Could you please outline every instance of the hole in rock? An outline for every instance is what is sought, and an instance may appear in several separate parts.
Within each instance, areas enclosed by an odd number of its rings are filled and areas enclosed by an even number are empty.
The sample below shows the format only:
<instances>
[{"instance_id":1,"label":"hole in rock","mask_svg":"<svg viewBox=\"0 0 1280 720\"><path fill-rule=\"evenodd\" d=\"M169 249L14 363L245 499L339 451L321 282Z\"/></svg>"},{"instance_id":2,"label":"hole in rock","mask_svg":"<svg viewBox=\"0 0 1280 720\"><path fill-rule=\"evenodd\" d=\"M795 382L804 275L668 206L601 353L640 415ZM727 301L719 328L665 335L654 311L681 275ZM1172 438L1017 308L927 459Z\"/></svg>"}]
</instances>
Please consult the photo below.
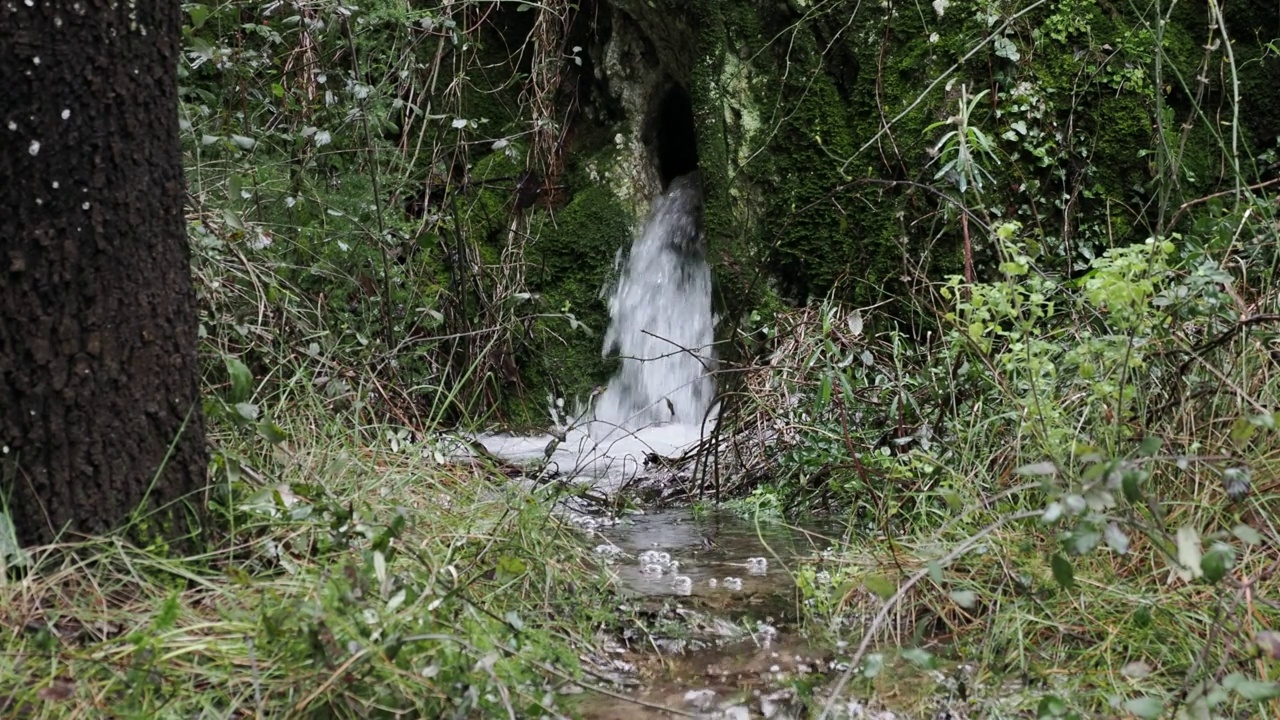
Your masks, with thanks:
<instances>
[{"instance_id":1,"label":"hole in rock","mask_svg":"<svg viewBox=\"0 0 1280 720\"><path fill-rule=\"evenodd\" d=\"M698 155L692 103L688 91L673 83L661 96L650 122L649 139L654 152L659 176L664 190L668 188L673 179L698 169Z\"/></svg>"}]
</instances>

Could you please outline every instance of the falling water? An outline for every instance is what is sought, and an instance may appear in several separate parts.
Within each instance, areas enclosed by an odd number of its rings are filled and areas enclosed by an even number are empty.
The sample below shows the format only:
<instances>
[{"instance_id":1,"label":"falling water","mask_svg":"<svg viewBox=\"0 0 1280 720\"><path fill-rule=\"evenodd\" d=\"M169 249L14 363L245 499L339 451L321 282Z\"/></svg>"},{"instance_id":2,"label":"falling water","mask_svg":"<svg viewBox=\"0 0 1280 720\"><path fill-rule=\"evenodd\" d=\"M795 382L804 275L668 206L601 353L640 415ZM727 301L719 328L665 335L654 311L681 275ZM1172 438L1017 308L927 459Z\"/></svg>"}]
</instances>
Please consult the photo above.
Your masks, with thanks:
<instances>
[{"instance_id":1,"label":"falling water","mask_svg":"<svg viewBox=\"0 0 1280 720\"><path fill-rule=\"evenodd\" d=\"M647 224L626 255L618 258L618 279L608 291L611 321L604 340L603 355L620 357L620 368L593 405L569 411L562 399L553 399L549 408L554 427L551 434L536 436L488 434L477 437L490 452L514 461L541 460L561 474L618 482L642 472L648 455L676 456L702 436L706 424L715 422L709 411L714 391L711 378L713 329L711 313L711 284L701 227L701 192L696 173L675 179L666 193L655 200Z\"/></svg>"},{"instance_id":2,"label":"falling water","mask_svg":"<svg viewBox=\"0 0 1280 720\"><path fill-rule=\"evenodd\" d=\"M705 255L701 221L702 196L696 173L674 179L666 193L656 199L642 234L635 241L620 270L620 274L609 301L611 322L604 340L603 354L616 354L621 360L620 369L596 402L592 435L600 439L620 428L629 432L657 424L699 425L704 421L713 393L711 377L713 326L711 314L711 278Z\"/></svg>"}]
</instances>

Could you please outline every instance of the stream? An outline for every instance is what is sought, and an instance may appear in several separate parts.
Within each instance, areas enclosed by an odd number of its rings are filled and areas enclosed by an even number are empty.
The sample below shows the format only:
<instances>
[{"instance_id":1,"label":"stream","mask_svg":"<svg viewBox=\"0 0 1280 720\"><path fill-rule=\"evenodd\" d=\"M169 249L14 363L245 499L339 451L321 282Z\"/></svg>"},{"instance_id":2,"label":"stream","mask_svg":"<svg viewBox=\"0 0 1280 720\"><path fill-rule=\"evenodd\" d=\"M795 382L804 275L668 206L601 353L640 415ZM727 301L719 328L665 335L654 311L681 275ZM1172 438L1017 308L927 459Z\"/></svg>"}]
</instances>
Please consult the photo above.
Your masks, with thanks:
<instances>
[{"instance_id":1,"label":"stream","mask_svg":"<svg viewBox=\"0 0 1280 720\"><path fill-rule=\"evenodd\" d=\"M606 562L627 602L619 609L645 618L644 628L616 640L598 665L615 680L616 694L584 692L576 708L587 720L641 720L676 717L722 718L736 720L816 717L820 707L807 706L805 688L822 688L845 668L840 657L846 645L809 640L799 627L801 598L792 576L800 564L817 562L839 538L840 528L833 522L813 522L795 526L768 520L753 522L726 511L696 512L688 508L629 516L617 524L592 530L596 553ZM872 705L846 699L831 717L885 720L908 717L880 704ZM935 692L934 683L926 682L909 696ZM905 697L903 705L918 705L920 697Z\"/></svg>"}]
</instances>

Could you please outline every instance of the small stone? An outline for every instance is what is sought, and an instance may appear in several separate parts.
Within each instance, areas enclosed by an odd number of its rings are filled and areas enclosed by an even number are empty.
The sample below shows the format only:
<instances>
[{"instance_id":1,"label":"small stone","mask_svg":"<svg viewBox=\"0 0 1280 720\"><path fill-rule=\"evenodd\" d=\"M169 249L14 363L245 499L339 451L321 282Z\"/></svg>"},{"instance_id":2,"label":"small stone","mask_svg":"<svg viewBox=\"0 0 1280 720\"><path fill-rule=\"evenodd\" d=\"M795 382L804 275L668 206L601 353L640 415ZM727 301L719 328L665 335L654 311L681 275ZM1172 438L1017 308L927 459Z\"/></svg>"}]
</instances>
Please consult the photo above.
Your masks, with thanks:
<instances>
[{"instance_id":1,"label":"small stone","mask_svg":"<svg viewBox=\"0 0 1280 720\"><path fill-rule=\"evenodd\" d=\"M697 690L690 690L685 694L684 699L685 704L701 712L708 710L713 706L716 696L716 692L711 689L699 689Z\"/></svg>"}]
</instances>

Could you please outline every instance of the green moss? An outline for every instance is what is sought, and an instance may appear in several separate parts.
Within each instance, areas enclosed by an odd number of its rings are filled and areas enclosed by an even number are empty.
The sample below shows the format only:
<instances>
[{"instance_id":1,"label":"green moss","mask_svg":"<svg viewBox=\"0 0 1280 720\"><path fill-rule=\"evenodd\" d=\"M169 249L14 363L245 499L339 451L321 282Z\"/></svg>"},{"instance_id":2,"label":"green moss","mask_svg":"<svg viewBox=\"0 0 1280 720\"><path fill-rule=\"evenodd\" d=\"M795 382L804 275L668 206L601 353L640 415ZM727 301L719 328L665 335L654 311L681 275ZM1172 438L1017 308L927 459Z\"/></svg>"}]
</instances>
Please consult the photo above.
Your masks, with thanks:
<instances>
[{"instance_id":1,"label":"green moss","mask_svg":"<svg viewBox=\"0 0 1280 720\"><path fill-rule=\"evenodd\" d=\"M607 304L601 296L602 284L611 273L617 252L629 244L634 219L609 189L598 184L578 189L567 206L555 213L527 248L529 288L540 296L541 311L552 316L540 318L535 325L533 342L521 354L528 390L511 411L515 423L546 424L546 394L565 398L571 404L575 395L584 398L595 385L605 383L614 370L614 363L601 357L601 342L609 320Z\"/></svg>"},{"instance_id":2,"label":"green moss","mask_svg":"<svg viewBox=\"0 0 1280 720\"><path fill-rule=\"evenodd\" d=\"M713 266L714 294L717 311L733 320L761 302L765 290L759 271L759 249L762 243L760 223L750 213L752 189L736 181L738 159L732 150L749 147L750 129L733 124L743 111L735 106L733 86L741 81L748 69L730 53L730 37L750 36L761 31L756 14L744 4L734 2L728 13L719 1L696 5L695 14L700 33L701 54L690 82L704 199L704 217L709 259ZM724 326L728 331L733 322Z\"/></svg>"},{"instance_id":3,"label":"green moss","mask_svg":"<svg viewBox=\"0 0 1280 720\"><path fill-rule=\"evenodd\" d=\"M753 3L729 0L701 16L704 59L693 80L707 208L706 212L709 241L724 310L732 317L776 300L768 280L796 301L827 293L840 284L847 299L868 300L880 293L886 281L899 275L901 230L893 211L877 215L849 210L863 206L859 194L883 195L882 188L853 188L842 161L853 157L859 143L878 129L877 88L863 79L859 69L874 58L874 48L863 48L827 17L799 21L785 6L766 10ZM893 83L918 87L919 57L894 74ZM778 31L794 24L800 30L777 42Z\"/></svg>"}]
</instances>

